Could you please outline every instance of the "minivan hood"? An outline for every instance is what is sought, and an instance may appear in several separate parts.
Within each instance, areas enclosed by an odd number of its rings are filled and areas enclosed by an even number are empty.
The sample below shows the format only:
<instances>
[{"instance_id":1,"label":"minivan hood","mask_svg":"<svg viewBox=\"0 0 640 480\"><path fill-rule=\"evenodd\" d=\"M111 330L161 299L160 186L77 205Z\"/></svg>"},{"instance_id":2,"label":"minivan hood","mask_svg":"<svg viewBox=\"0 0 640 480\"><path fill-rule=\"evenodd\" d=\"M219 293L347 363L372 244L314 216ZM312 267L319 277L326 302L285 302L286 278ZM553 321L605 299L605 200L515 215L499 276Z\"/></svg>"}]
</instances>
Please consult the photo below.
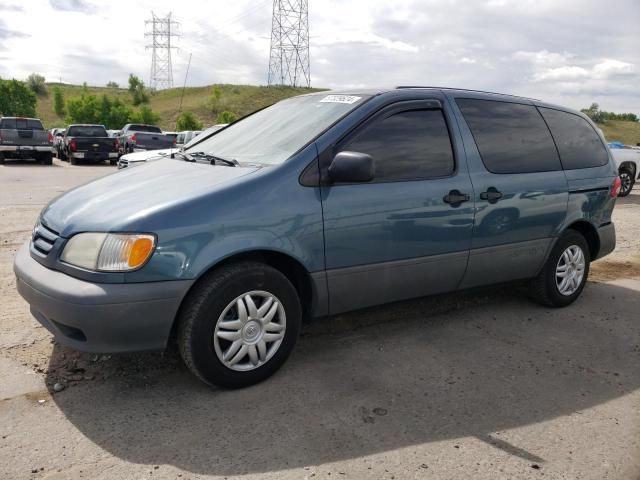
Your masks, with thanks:
<instances>
[{"instance_id":1,"label":"minivan hood","mask_svg":"<svg viewBox=\"0 0 640 480\"><path fill-rule=\"evenodd\" d=\"M41 217L43 223L64 237L68 237L78 232L87 231L125 231L137 225L147 217L155 212L192 201L235 183L236 179L257 171L260 167L238 167L218 166L167 159L163 159L134 169L124 169L76 188L54 199L43 211Z\"/></svg>"}]
</instances>

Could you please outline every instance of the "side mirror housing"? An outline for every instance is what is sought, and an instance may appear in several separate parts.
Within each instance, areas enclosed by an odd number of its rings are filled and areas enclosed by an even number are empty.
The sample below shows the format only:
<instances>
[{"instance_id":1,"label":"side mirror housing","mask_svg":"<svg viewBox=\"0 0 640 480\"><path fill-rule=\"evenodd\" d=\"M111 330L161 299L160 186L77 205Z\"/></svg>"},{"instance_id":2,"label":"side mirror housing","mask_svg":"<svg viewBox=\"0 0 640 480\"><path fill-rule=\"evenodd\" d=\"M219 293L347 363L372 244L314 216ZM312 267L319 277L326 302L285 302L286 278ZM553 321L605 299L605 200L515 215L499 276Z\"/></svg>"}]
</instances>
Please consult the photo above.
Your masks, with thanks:
<instances>
[{"instance_id":1,"label":"side mirror housing","mask_svg":"<svg viewBox=\"0 0 640 480\"><path fill-rule=\"evenodd\" d=\"M328 169L329 179L334 183L364 183L373 180L375 173L375 166L373 158L369 155L364 153L347 151L337 153Z\"/></svg>"}]
</instances>

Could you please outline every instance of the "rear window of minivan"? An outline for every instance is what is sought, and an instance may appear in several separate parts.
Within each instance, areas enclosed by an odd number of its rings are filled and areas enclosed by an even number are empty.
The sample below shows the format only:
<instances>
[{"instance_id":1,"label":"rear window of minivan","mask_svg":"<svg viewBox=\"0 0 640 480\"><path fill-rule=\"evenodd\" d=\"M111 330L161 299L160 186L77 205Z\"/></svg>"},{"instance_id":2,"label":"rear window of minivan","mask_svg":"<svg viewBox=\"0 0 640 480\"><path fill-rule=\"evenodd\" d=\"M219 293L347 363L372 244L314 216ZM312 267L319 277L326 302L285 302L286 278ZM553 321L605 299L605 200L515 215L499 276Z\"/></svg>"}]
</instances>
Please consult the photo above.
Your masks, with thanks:
<instances>
[{"instance_id":1,"label":"rear window of minivan","mask_svg":"<svg viewBox=\"0 0 640 480\"><path fill-rule=\"evenodd\" d=\"M608 154L600 138L592 126L584 119L578 115L549 108L540 107L539 109L550 129L558 149L563 167L566 170L596 167L605 165L608 161Z\"/></svg>"},{"instance_id":2,"label":"rear window of minivan","mask_svg":"<svg viewBox=\"0 0 640 480\"><path fill-rule=\"evenodd\" d=\"M553 171L562 169L552 137L541 115L535 106L501 101L461 98L456 101L471 131L483 162L489 172L501 174L511 174Z\"/></svg>"}]
</instances>

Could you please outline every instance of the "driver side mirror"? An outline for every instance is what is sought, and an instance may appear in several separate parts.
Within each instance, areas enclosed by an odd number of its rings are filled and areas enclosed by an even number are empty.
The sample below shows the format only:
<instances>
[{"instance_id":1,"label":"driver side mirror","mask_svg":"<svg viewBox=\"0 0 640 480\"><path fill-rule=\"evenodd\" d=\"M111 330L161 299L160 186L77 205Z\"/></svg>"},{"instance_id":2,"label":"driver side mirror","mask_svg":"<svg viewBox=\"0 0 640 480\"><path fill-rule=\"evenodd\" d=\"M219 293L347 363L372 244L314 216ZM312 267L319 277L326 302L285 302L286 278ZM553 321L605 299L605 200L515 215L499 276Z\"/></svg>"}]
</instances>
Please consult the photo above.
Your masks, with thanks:
<instances>
[{"instance_id":1,"label":"driver side mirror","mask_svg":"<svg viewBox=\"0 0 640 480\"><path fill-rule=\"evenodd\" d=\"M375 173L375 166L373 158L369 155L361 152L344 151L337 153L328 169L329 179L334 183L363 183L371 181L374 177Z\"/></svg>"}]
</instances>

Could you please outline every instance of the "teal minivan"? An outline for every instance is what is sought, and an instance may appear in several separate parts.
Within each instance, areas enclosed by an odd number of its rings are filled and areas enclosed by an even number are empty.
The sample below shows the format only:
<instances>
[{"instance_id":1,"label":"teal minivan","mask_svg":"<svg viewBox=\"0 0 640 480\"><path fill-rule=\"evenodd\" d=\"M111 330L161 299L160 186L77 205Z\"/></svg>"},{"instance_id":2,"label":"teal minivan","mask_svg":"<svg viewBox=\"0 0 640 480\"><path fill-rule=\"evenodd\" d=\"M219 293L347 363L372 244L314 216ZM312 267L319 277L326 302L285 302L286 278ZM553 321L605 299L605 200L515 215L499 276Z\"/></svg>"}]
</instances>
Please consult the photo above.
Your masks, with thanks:
<instances>
[{"instance_id":1,"label":"teal minivan","mask_svg":"<svg viewBox=\"0 0 640 480\"><path fill-rule=\"evenodd\" d=\"M587 117L576 111L530 99L476 91L422 87L401 87L389 90L315 93L287 99L235 122L167 158L101 178L59 196L43 209L30 239L17 254L14 267L19 292L29 302L33 315L64 345L91 352L122 352L163 348L175 340L187 366L205 382L231 388L249 385L269 377L283 364L294 347L303 320L416 297L517 280L528 280L532 298L550 307L565 307L577 299L586 284L590 263L614 250L615 232L611 217L620 183L606 143Z\"/></svg>"}]
</instances>

